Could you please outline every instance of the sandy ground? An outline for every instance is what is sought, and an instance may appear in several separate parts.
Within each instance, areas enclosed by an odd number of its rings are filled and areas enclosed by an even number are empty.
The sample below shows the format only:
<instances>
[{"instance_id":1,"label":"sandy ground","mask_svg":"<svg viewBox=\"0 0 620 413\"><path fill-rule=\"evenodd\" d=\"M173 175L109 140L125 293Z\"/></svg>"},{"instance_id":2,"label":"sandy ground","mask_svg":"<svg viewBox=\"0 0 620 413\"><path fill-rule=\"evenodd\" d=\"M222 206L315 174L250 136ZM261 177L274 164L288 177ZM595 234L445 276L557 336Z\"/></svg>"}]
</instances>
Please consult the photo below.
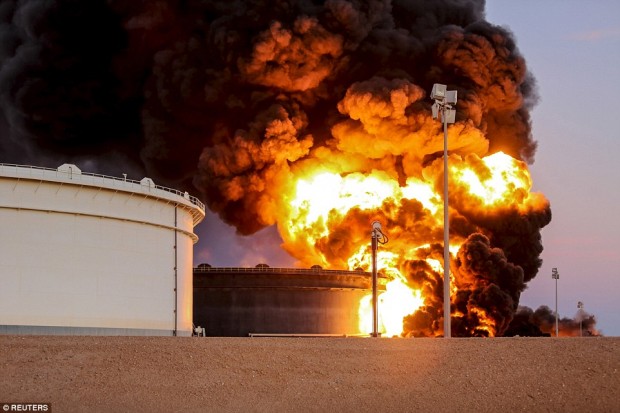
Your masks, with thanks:
<instances>
[{"instance_id":1,"label":"sandy ground","mask_svg":"<svg viewBox=\"0 0 620 413\"><path fill-rule=\"evenodd\" d=\"M558 338L436 339L304 338L228 338L0 336L0 402L51 403L53 412L508 412L620 412L620 338Z\"/></svg>"}]
</instances>

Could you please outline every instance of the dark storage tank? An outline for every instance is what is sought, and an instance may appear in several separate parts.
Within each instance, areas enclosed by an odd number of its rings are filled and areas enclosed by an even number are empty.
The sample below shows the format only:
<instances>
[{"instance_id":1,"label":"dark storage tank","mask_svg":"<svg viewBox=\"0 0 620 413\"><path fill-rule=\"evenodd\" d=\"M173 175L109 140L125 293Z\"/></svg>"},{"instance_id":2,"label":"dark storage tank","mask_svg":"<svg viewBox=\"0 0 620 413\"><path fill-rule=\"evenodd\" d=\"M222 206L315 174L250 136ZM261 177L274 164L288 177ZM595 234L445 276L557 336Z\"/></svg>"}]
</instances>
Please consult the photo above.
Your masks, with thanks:
<instances>
[{"instance_id":1,"label":"dark storage tank","mask_svg":"<svg viewBox=\"0 0 620 413\"><path fill-rule=\"evenodd\" d=\"M194 269L193 302L194 325L204 327L206 336L247 336L253 334L314 334L355 335L368 332L359 332L359 305L362 298L371 293L372 277L370 273L359 271L324 270L315 265L310 269L286 268L272 268L262 263L253 268L214 268L204 263ZM379 289L385 289L381 281Z\"/></svg>"}]
</instances>

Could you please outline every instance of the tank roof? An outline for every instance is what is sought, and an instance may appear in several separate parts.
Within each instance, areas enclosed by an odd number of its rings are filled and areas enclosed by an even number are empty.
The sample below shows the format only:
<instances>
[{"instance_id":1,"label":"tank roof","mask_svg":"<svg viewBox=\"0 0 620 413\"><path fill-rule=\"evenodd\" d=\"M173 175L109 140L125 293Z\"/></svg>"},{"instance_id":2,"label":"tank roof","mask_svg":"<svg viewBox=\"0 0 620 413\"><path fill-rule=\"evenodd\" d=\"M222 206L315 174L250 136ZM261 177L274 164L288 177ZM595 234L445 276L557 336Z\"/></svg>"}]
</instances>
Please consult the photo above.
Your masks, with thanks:
<instances>
[{"instance_id":1,"label":"tank roof","mask_svg":"<svg viewBox=\"0 0 620 413\"><path fill-rule=\"evenodd\" d=\"M55 169L26 165L0 163L0 177L4 177L40 181L56 182L64 184L99 187L111 190L143 194L149 196L166 199L187 206L191 212L195 225L205 217L205 205L196 197L172 188L156 185L151 178L146 177L139 181L123 178L115 177L99 174L82 172L75 164L64 164Z\"/></svg>"},{"instance_id":2,"label":"tank roof","mask_svg":"<svg viewBox=\"0 0 620 413\"><path fill-rule=\"evenodd\" d=\"M318 268L284 268L263 266L249 267L212 267L207 264L202 264L194 268L194 288L290 288L367 289L371 288L372 274L361 270L354 271L344 270L329 270ZM379 273L379 289L384 290L387 279L385 275Z\"/></svg>"}]
</instances>

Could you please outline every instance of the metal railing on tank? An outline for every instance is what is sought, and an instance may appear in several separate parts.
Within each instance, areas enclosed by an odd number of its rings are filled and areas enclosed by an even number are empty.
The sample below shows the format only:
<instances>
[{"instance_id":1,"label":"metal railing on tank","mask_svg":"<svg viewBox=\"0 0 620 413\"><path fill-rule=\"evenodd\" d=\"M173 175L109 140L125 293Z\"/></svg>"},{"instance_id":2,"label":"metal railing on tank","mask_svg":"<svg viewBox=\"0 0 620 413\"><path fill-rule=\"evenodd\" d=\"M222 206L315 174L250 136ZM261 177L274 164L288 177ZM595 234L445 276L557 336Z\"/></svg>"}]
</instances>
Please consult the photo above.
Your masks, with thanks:
<instances>
[{"instance_id":1,"label":"metal railing on tank","mask_svg":"<svg viewBox=\"0 0 620 413\"><path fill-rule=\"evenodd\" d=\"M291 268L271 267L259 264L257 267L213 267L209 265L201 264L193 269L195 273L265 273L301 274L323 274L346 275L356 274L365 275L370 275L370 273L359 269L353 271L345 270L334 270L318 268Z\"/></svg>"},{"instance_id":2,"label":"metal railing on tank","mask_svg":"<svg viewBox=\"0 0 620 413\"><path fill-rule=\"evenodd\" d=\"M10 176L21 178L38 179L74 179L77 181L94 185L100 185L104 184L109 187L121 189L126 188L127 184L144 186L169 193L177 195L186 199L194 205L204 211L206 205L196 197L189 195L189 193L155 184L149 185L145 185L143 181L139 181L126 178L126 175L122 178L93 173L83 172L75 173L68 171L42 167L27 165L10 164L0 163L0 175L11 174Z\"/></svg>"}]
</instances>

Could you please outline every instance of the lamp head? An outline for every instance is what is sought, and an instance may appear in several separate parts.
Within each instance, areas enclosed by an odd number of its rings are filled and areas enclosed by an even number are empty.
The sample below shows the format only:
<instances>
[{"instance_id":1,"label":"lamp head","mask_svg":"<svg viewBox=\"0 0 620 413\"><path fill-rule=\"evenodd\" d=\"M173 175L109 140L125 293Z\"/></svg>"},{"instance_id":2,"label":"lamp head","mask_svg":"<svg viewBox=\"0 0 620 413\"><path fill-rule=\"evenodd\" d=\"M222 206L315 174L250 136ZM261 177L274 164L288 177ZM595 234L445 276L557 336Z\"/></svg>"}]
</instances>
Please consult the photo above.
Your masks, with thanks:
<instances>
[{"instance_id":1,"label":"lamp head","mask_svg":"<svg viewBox=\"0 0 620 413\"><path fill-rule=\"evenodd\" d=\"M432 118L434 119L438 119L439 117L439 103L435 102L432 106L431 108L432 110Z\"/></svg>"},{"instance_id":2,"label":"lamp head","mask_svg":"<svg viewBox=\"0 0 620 413\"><path fill-rule=\"evenodd\" d=\"M455 90L453 91L446 91L445 94L445 100L447 104L456 104L457 102L457 91Z\"/></svg>"},{"instance_id":3,"label":"lamp head","mask_svg":"<svg viewBox=\"0 0 620 413\"><path fill-rule=\"evenodd\" d=\"M434 84L431 93L431 98L437 100L442 101L444 100L446 96L447 86L442 84Z\"/></svg>"},{"instance_id":4,"label":"lamp head","mask_svg":"<svg viewBox=\"0 0 620 413\"><path fill-rule=\"evenodd\" d=\"M377 230L381 231L382 229L381 223L378 221L373 221L372 224L372 229L373 231Z\"/></svg>"},{"instance_id":5,"label":"lamp head","mask_svg":"<svg viewBox=\"0 0 620 413\"><path fill-rule=\"evenodd\" d=\"M452 109L446 109L445 111L444 109L444 114L445 118L444 122L448 124L451 124L455 123L456 117L456 110Z\"/></svg>"}]
</instances>

